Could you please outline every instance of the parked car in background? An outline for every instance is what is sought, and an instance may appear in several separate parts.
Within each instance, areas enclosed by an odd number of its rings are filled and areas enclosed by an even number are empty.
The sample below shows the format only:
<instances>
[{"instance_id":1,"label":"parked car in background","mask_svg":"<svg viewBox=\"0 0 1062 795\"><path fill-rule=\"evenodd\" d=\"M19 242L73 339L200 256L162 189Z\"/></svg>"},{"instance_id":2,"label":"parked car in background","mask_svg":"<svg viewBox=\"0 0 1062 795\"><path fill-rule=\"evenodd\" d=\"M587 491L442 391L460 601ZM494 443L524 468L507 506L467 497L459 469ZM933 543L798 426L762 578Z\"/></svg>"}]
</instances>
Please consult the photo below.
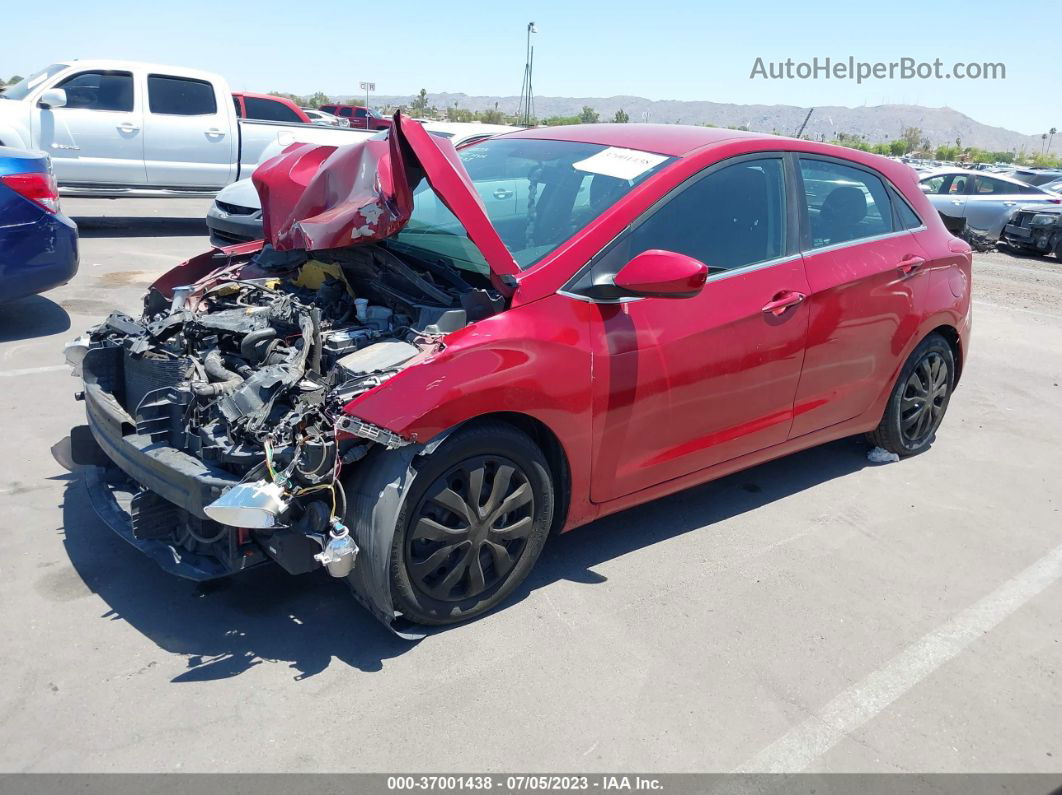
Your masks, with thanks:
<instances>
[{"instance_id":1,"label":"parked car in background","mask_svg":"<svg viewBox=\"0 0 1062 795\"><path fill-rule=\"evenodd\" d=\"M1004 228L1001 241L1011 248L1022 252L1043 255L1054 253L1057 258L1062 260L1062 207L1036 207L1020 207Z\"/></svg>"},{"instance_id":2,"label":"parked car in background","mask_svg":"<svg viewBox=\"0 0 1062 795\"><path fill-rule=\"evenodd\" d=\"M350 126L349 120L311 108L301 108L312 123L327 126L349 128Z\"/></svg>"},{"instance_id":3,"label":"parked car in background","mask_svg":"<svg viewBox=\"0 0 1062 795\"><path fill-rule=\"evenodd\" d=\"M66 283L76 275L78 264L78 240L76 224L60 212L58 189L47 154L0 147L0 303L43 292Z\"/></svg>"},{"instance_id":4,"label":"parked car in background","mask_svg":"<svg viewBox=\"0 0 1062 795\"><path fill-rule=\"evenodd\" d=\"M269 143L301 141L342 144L348 132L306 123L304 117L295 122L240 119L237 113L242 101L233 97L226 81L218 75L188 68L112 60L73 61L48 65L0 93L0 145L46 151L51 157L55 175L63 192L94 196L173 195L211 195L250 172ZM262 95L245 95L259 100Z\"/></svg>"},{"instance_id":5,"label":"parked car in background","mask_svg":"<svg viewBox=\"0 0 1062 795\"><path fill-rule=\"evenodd\" d=\"M332 114L349 121L351 128L361 129L380 130L390 128L392 121L373 109L363 106L339 104L320 105L320 111Z\"/></svg>"},{"instance_id":6,"label":"parked car in background","mask_svg":"<svg viewBox=\"0 0 1062 795\"><path fill-rule=\"evenodd\" d=\"M959 169L944 169L920 177L919 185L942 217L949 230L956 234L969 231L992 242L999 238L1006 223L1019 206L1027 204L1062 204L1062 196L1000 174L991 175Z\"/></svg>"},{"instance_id":7,"label":"parked car in background","mask_svg":"<svg viewBox=\"0 0 1062 795\"><path fill-rule=\"evenodd\" d=\"M172 573L197 579L225 576L271 560L293 575L321 568L346 581L373 615L400 632L412 623L447 624L475 617L503 602L527 577L549 535L787 454L858 433L902 457L928 449L966 363L971 321L971 247L949 234L908 167L849 148L725 129L644 124L596 124L521 130L454 151L416 122L397 115L390 133L341 150L302 145L264 163L253 177L265 198L267 242L205 253L171 270L148 289L142 320L112 314L67 350L83 377L88 426L71 431L73 461L103 465L87 471L90 501L118 532ZM480 201L483 190L507 179L534 186L534 201L516 207ZM421 215L429 194L452 211L447 217Z\"/></svg>"},{"instance_id":8,"label":"parked car in background","mask_svg":"<svg viewBox=\"0 0 1062 795\"><path fill-rule=\"evenodd\" d=\"M1008 176L1026 184L1034 186L1043 186L1048 183L1057 181L1062 179L1062 170L1054 169L1015 169L1007 173Z\"/></svg>"},{"instance_id":9,"label":"parked car in background","mask_svg":"<svg viewBox=\"0 0 1062 795\"><path fill-rule=\"evenodd\" d=\"M239 118L291 124L309 124L313 121L298 105L288 98L273 95L245 92L233 92L234 105Z\"/></svg>"},{"instance_id":10,"label":"parked car in background","mask_svg":"<svg viewBox=\"0 0 1062 795\"><path fill-rule=\"evenodd\" d=\"M250 178L246 178L231 185L219 192L206 217L211 244L220 247L261 239L263 234L261 203L259 196ZM466 123L427 122L422 125L435 136L449 139L456 148L462 148L497 135L522 129L514 126ZM504 202L514 207L521 200L526 201L526 185L513 180L504 180L490 186L480 186L483 201L495 203ZM263 161L279 153L283 147L271 146L263 155ZM448 212L439 204L430 212L427 206L422 207L422 214ZM426 205L435 201L434 195L427 195L421 202ZM370 131L358 131L363 135L368 135Z\"/></svg>"}]
</instances>

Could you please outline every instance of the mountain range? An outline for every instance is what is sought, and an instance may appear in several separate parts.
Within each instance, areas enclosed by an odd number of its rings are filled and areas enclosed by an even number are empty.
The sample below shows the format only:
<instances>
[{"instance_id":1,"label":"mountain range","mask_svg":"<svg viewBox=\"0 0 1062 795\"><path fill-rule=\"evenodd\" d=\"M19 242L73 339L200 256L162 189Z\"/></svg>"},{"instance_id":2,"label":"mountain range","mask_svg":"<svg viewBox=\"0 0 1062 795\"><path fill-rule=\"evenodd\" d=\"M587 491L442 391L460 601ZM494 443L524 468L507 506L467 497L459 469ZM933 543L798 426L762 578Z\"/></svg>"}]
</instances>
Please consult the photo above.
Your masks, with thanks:
<instances>
[{"instance_id":1,"label":"mountain range","mask_svg":"<svg viewBox=\"0 0 1062 795\"><path fill-rule=\"evenodd\" d=\"M833 140L841 133L861 135L872 144L899 138L904 127L918 127L933 145L953 144L958 137L964 146L972 146L988 150L1039 153L1043 144L1040 135L1026 135L1009 129L987 125L951 108L893 104L855 107L827 106L815 108L804 134L815 139ZM744 126L751 130L795 136L808 112L809 108L786 105L748 105L699 101L655 100L634 96L590 97L566 97L534 96L534 111L538 118L579 115L584 106L593 107L603 121L611 120L617 110L624 110L632 122L646 121L668 123L703 124L734 128ZM429 104L439 109L455 106L474 111L497 108L509 115L517 111L520 98L513 96L473 96L462 93L428 93ZM374 95L371 99L374 106L408 104L413 97ZM1058 135L1051 151L1062 149L1062 135ZM358 94L349 98L358 102Z\"/></svg>"}]
</instances>

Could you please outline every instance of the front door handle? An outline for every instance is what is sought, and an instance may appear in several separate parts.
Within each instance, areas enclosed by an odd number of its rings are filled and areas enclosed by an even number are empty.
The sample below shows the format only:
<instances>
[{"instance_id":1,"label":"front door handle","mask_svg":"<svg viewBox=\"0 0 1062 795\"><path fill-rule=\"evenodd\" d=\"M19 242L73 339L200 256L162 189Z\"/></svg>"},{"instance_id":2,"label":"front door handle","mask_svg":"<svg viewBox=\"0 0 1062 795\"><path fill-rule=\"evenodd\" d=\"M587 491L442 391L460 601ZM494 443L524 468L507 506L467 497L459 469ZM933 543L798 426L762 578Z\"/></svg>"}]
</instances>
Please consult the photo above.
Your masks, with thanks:
<instances>
[{"instance_id":1,"label":"front door handle","mask_svg":"<svg viewBox=\"0 0 1062 795\"><path fill-rule=\"evenodd\" d=\"M1009 207L1015 206L1018 203L1014 201L1005 201L1004 200L1003 205Z\"/></svg>"},{"instance_id":2,"label":"front door handle","mask_svg":"<svg viewBox=\"0 0 1062 795\"><path fill-rule=\"evenodd\" d=\"M118 125L117 128L120 131L126 133L131 133L139 131L140 127L128 122L123 123Z\"/></svg>"},{"instance_id":3,"label":"front door handle","mask_svg":"<svg viewBox=\"0 0 1062 795\"><path fill-rule=\"evenodd\" d=\"M497 188L493 193L494 198L499 200L503 200L511 198L514 194L514 191L501 188Z\"/></svg>"},{"instance_id":4,"label":"front door handle","mask_svg":"<svg viewBox=\"0 0 1062 795\"><path fill-rule=\"evenodd\" d=\"M915 255L909 255L902 260L896 267L903 276L909 275L921 268L925 263L925 259Z\"/></svg>"},{"instance_id":5,"label":"front door handle","mask_svg":"<svg viewBox=\"0 0 1062 795\"><path fill-rule=\"evenodd\" d=\"M964 202L961 200L952 200L952 204L957 206L961 206Z\"/></svg>"},{"instance_id":6,"label":"front door handle","mask_svg":"<svg viewBox=\"0 0 1062 795\"><path fill-rule=\"evenodd\" d=\"M802 303L808 297L804 294L796 291L782 291L774 296L770 302L763 306L761 311L766 314L770 314L776 317L783 315L789 309Z\"/></svg>"}]
</instances>

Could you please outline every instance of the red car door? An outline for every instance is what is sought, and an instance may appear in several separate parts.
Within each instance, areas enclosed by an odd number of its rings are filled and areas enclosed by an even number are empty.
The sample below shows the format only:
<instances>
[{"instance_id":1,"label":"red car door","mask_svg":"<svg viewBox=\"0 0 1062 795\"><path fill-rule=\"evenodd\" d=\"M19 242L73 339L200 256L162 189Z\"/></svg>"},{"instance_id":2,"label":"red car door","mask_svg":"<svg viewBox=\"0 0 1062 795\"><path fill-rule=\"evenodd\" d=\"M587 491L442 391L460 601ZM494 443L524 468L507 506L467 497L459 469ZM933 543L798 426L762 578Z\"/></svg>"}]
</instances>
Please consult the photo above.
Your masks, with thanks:
<instances>
[{"instance_id":1,"label":"red car door","mask_svg":"<svg viewBox=\"0 0 1062 795\"><path fill-rule=\"evenodd\" d=\"M864 412L888 385L907 343L918 326L926 278L925 253L908 227L918 227L920 220L892 188L874 171L835 159L800 156L800 171L803 183L808 234L803 241L805 268L810 289L810 321L803 371L797 392L791 436L795 437L851 419Z\"/></svg>"},{"instance_id":2,"label":"red car door","mask_svg":"<svg viewBox=\"0 0 1062 795\"><path fill-rule=\"evenodd\" d=\"M598 284L643 250L660 248L690 255L710 266L709 282L697 297L673 300L655 298L596 304L592 321L594 413L594 457L592 465L591 499L604 502L753 451L783 442L789 434L809 315L804 300L808 290L797 246L795 223L786 199L787 166L782 155L757 155L723 161L681 186L604 252L580 277Z\"/></svg>"}]
</instances>

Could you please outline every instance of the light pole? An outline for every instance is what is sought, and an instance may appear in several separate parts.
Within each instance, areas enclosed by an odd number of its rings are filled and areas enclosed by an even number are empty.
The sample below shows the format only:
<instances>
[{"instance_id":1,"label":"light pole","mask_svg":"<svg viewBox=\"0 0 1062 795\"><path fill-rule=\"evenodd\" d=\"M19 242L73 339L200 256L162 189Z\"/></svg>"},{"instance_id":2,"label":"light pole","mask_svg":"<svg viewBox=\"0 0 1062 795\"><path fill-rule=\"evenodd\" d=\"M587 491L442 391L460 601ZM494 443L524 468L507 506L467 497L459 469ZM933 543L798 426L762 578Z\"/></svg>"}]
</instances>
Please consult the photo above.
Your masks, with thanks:
<instances>
[{"instance_id":1,"label":"light pole","mask_svg":"<svg viewBox=\"0 0 1062 795\"><path fill-rule=\"evenodd\" d=\"M523 124L530 125L533 114L533 96L532 81L533 59L533 48L530 41L532 33L539 33L534 22L529 22L527 26L526 53L524 76L520 96L519 116Z\"/></svg>"}]
</instances>

